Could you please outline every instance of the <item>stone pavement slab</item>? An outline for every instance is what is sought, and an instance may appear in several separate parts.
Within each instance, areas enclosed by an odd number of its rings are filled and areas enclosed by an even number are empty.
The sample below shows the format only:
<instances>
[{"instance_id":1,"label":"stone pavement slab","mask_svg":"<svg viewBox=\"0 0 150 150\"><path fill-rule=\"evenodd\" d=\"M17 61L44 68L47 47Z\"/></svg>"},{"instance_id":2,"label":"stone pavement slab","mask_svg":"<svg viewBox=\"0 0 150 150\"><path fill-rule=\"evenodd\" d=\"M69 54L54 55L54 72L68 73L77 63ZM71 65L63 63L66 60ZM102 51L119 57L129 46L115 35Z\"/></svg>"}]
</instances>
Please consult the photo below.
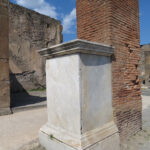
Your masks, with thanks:
<instances>
[{"instance_id":1,"label":"stone pavement slab","mask_svg":"<svg viewBox=\"0 0 150 150\"><path fill-rule=\"evenodd\" d=\"M46 108L38 108L40 109L36 109L18 112L11 115L5 116L1 116L0 119L0 150L46 150L42 147L41 147L38 141L38 132L42 125L44 125L47 121L47 112ZM128 139L128 140L123 146L121 150L149 150L150 148L150 98L149 93L150 91L148 91L143 94L142 99L143 97L143 130L138 133L132 137Z\"/></svg>"},{"instance_id":2,"label":"stone pavement slab","mask_svg":"<svg viewBox=\"0 0 150 150\"><path fill-rule=\"evenodd\" d=\"M145 91L142 97L143 108L142 113L143 128L142 131L139 132L132 137L131 137L122 145L122 149L120 150L150 150L150 96L147 95L150 95L150 91Z\"/></svg>"},{"instance_id":3,"label":"stone pavement slab","mask_svg":"<svg viewBox=\"0 0 150 150\"><path fill-rule=\"evenodd\" d=\"M11 103L12 109L11 107L12 111L12 112L16 112L26 110L37 108L46 107L46 91L27 91L29 92L25 92L15 93L11 95L11 99L12 103L11 101L12 105Z\"/></svg>"},{"instance_id":4,"label":"stone pavement slab","mask_svg":"<svg viewBox=\"0 0 150 150\"><path fill-rule=\"evenodd\" d=\"M47 121L47 109L45 108L38 108L40 109L36 109L19 112L15 113L11 115L5 116L1 116L0 119L0 150L17 150L24 145L38 138L38 132L42 125L44 125Z\"/></svg>"}]
</instances>

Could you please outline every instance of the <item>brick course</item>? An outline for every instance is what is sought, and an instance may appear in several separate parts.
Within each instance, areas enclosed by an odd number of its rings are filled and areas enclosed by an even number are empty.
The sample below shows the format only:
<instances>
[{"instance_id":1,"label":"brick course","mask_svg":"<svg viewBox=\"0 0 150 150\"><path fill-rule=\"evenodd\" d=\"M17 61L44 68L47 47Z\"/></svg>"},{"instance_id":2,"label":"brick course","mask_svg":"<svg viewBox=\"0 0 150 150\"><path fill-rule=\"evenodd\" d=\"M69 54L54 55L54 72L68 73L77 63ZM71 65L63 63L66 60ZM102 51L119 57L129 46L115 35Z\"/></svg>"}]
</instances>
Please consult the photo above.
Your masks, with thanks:
<instances>
[{"instance_id":1,"label":"brick course","mask_svg":"<svg viewBox=\"0 0 150 150\"><path fill-rule=\"evenodd\" d=\"M140 87L141 85L139 77L140 73L139 68L140 54L140 50L139 19L139 4L138 0L85 0L77 0L77 30L78 38L95 42L103 43L111 45L115 47L112 65L112 71L113 79L112 83L113 89L113 102L114 118L120 132L121 140L123 140L130 136L134 134L142 128L142 119L141 113L142 109L141 94Z\"/></svg>"}]
</instances>

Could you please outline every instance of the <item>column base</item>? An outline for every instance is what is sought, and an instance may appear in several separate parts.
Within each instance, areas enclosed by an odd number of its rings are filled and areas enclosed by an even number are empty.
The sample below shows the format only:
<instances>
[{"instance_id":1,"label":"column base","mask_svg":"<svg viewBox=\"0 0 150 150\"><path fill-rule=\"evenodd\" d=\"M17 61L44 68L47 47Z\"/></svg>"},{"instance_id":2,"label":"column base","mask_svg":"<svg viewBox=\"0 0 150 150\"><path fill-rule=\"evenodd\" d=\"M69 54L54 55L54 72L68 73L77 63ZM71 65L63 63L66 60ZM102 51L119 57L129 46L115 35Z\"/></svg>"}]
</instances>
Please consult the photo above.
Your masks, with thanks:
<instances>
[{"instance_id":1,"label":"column base","mask_svg":"<svg viewBox=\"0 0 150 150\"><path fill-rule=\"evenodd\" d=\"M88 144L84 144L86 143L86 139L82 140L82 136L81 138L81 141L77 140L73 140L73 139L68 137L68 135L64 134L64 138L65 136L67 140L67 142L64 140L62 140L62 135L60 135L60 139L57 135L56 138L54 133L54 135L49 132L53 130L47 128L49 127L46 125L40 129L39 134L39 138L41 145L45 147L48 150L84 150L120 150L120 142L119 133L117 132L113 132L115 133L111 132L116 129L111 128L111 130L107 129L109 130L99 131L102 133L103 131L103 134L101 134L101 138L99 138L99 136L95 134L95 137L89 138L88 140ZM101 139L99 140L100 141L92 142L96 140L94 139ZM110 135L107 133L111 133ZM80 144L80 146L79 147L79 142Z\"/></svg>"},{"instance_id":2,"label":"column base","mask_svg":"<svg viewBox=\"0 0 150 150\"><path fill-rule=\"evenodd\" d=\"M0 116L8 115L12 113L11 109L9 108L0 108Z\"/></svg>"}]
</instances>

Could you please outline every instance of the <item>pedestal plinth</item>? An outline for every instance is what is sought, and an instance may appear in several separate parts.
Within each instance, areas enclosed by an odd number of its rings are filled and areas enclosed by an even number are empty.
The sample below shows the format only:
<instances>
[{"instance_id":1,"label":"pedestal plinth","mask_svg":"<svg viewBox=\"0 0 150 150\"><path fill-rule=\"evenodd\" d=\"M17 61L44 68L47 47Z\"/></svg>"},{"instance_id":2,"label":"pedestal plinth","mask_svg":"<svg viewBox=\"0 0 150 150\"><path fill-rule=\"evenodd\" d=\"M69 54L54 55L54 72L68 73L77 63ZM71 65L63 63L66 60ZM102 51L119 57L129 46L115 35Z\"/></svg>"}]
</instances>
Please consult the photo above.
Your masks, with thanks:
<instances>
[{"instance_id":1,"label":"pedestal plinth","mask_svg":"<svg viewBox=\"0 0 150 150\"><path fill-rule=\"evenodd\" d=\"M48 123L41 128L39 134L39 138L42 145L48 150L115 150L119 150L120 146L118 130L113 120L112 105L112 100L111 57L113 53L113 48L108 46L96 43L86 41L82 40L75 40L70 42L62 44L57 45L50 48L44 49L39 51L40 54L47 58L46 65L46 74L47 94L48 116Z\"/></svg>"}]
</instances>

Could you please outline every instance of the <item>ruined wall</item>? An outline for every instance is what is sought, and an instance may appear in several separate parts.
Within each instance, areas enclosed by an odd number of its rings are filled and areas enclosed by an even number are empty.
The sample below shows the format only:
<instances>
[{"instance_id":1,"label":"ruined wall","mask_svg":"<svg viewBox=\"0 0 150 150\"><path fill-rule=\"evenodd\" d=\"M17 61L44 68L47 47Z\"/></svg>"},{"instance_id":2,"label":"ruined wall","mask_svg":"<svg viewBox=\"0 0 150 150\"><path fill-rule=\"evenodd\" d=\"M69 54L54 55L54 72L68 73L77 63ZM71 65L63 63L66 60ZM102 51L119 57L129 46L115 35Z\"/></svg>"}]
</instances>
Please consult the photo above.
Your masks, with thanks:
<instances>
[{"instance_id":1,"label":"ruined wall","mask_svg":"<svg viewBox=\"0 0 150 150\"><path fill-rule=\"evenodd\" d=\"M47 16L45 16L33 11L14 4L10 3L9 8L9 37L10 63L9 61L11 75L10 73L11 81L11 90L14 92L20 91L24 89L26 90L35 89L43 87L45 87L45 60L38 54L36 50L37 50L51 46L59 43L62 42L62 37L61 33L62 29L60 22Z\"/></svg>"},{"instance_id":2,"label":"ruined wall","mask_svg":"<svg viewBox=\"0 0 150 150\"><path fill-rule=\"evenodd\" d=\"M144 48L143 50L141 45L141 57L140 62L141 68L140 66L141 74L141 79L144 85L145 75L145 55Z\"/></svg>"},{"instance_id":3,"label":"ruined wall","mask_svg":"<svg viewBox=\"0 0 150 150\"><path fill-rule=\"evenodd\" d=\"M9 40L8 31L8 5L9 1L7 0L0 0L0 115L2 115L10 113L10 108L9 110L10 104L10 90L9 73L9 65L8 63L9 59L9 55L8 50L9 52L8 45Z\"/></svg>"},{"instance_id":4,"label":"ruined wall","mask_svg":"<svg viewBox=\"0 0 150 150\"><path fill-rule=\"evenodd\" d=\"M139 75L140 75L139 65L140 57L140 50L139 21L139 4L138 0L81 0L77 0L77 30L78 38L81 39L113 45L115 47L113 60L112 64L113 88L113 102L114 118L117 124L120 134L122 140L126 139L127 137L132 135L138 131L142 128L141 113L142 109L141 96Z\"/></svg>"},{"instance_id":5,"label":"ruined wall","mask_svg":"<svg viewBox=\"0 0 150 150\"><path fill-rule=\"evenodd\" d=\"M144 44L146 45L142 45L141 48L141 75L143 82L144 83L146 83L143 85L150 86L149 78L150 76L150 44Z\"/></svg>"}]
</instances>

